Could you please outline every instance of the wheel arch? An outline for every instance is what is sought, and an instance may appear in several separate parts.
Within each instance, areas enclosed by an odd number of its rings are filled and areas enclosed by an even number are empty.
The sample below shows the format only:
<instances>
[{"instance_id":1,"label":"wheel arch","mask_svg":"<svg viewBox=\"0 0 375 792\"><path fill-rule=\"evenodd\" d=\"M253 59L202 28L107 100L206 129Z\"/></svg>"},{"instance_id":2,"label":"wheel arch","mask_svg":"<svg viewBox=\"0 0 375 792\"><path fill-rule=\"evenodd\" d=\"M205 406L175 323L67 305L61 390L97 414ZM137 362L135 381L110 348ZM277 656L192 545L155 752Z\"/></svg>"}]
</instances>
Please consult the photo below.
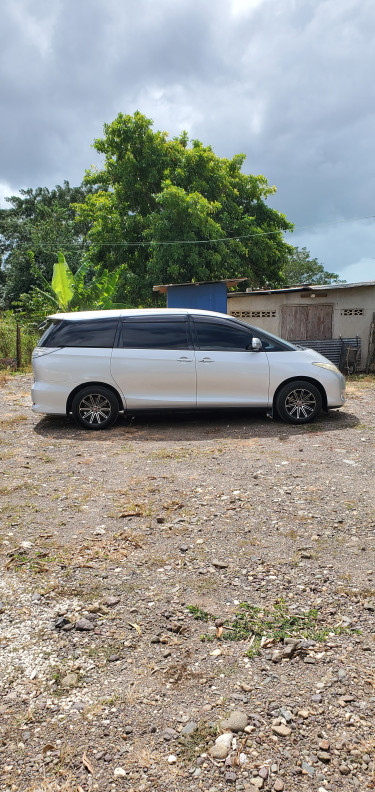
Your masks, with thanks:
<instances>
[{"instance_id":1,"label":"wheel arch","mask_svg":"<svg viewBox=\"0 0 375 792\"><path fill-rule=\"evenodd\" d=\"M76 395L79 391L92 386L99 386L107 389L113 393L116 398L118 402L119 407L119 411L124 411L124 405L121 398L119 393L115 387L105 382L95 381L89 381L80 384L73 389L69 395L67 401L66 406L66 410L67 416L72 410L72 406L73 400Z\"/></svg>"},{"instance_id":2,"label":"wheel arch","mask_svg":"<svg viewBox=\"0 0 375 792\"><path fill-rule=\"evenodd\" d=\"M311 377L302 375L297 377L296 375L286 379L279 384L274 394L273 399L273 410L276 410L276 401L278 394L283 387L289 383L299 381L303 381L308 382L315 386L318 390L322 398L322 409L327 412L328 405L326 392L323 386L320 382L315 379Z\"/></svg>"}]
</instances>

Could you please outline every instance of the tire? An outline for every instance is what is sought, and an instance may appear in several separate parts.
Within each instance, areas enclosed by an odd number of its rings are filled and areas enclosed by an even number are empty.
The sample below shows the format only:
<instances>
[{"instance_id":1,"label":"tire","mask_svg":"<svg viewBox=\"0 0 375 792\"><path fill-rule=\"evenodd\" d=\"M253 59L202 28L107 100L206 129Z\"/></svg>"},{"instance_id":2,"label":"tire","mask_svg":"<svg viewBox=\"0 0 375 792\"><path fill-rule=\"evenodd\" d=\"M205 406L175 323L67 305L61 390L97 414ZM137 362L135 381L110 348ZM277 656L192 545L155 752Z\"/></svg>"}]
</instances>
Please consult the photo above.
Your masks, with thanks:
<instances>
[{"instance_id":1,"label":"tire","mask_svg":"<svg viewBox=\"0 0 375 792\"><path fill-rule=\"evenodd\" d=\"M308 381L297 380L288 383L282 387L277 395L275 402L276 411L281 419L287 423L298 424L304 424L313 421L319 414L322 408L322 398L318 389Z\"/></svg>"},{"instance_id":2,"label":"tire","mask_svg":"<svg viewBox=\"0 0 375 792\"><path fill-rule=\"evenodd\" d=\"M119 407L117 399L113 392L102 386L89 386L79 391L75 396L72 403L72 410L73 416L77 423L86 429L95 430L102 430L108 428L115 423L119 413Z\"/></svg>"}]
</instances>

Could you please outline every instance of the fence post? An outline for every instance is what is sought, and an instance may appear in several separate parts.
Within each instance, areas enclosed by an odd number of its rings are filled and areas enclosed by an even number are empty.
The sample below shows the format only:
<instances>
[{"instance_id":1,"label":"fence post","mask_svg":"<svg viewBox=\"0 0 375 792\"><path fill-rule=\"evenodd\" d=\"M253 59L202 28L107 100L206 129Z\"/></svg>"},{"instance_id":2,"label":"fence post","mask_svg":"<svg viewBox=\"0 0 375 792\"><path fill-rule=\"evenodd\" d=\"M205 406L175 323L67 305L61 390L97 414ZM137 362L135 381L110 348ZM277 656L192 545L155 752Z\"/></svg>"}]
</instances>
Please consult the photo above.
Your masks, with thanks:
<instances>
[{"instance_id":1,"label":"fence post","mask_svg":"<svg viewBox=\"0 0 375 792\"><path fill-rule=\"evenodd\" d=\"M375 313L373 313L372 321L370 327L368 347L367 360L366 359L365 373L368 374L370 370L370 368L374 354L375 350Z\"/></svg>"},{"instance_id":2,"label":"fence post","mask_svg":"<svg viewBox=\"0 0 375 792\"><path fill-rule=\"evenodd\" d=\"M20 327L18 323L16 325L16 365L18 370L21 366L21 336Z\"/></svg>"}]
</instances>

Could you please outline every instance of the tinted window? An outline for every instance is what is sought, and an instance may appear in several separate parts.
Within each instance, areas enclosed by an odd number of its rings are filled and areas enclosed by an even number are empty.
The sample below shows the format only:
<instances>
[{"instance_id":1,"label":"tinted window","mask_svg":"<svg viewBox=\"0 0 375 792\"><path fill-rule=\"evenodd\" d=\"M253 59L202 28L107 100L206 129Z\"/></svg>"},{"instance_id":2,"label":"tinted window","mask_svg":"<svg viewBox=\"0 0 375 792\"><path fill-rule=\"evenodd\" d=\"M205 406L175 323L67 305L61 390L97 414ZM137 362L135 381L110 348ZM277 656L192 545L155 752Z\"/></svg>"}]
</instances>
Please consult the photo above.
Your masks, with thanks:
<instances>
[{"instance_id":1,"label":"tinted window","mask_svg":"<svg viewBox=\"0 0 375 792\"><path fill-rule=\"evenodd\" d=\"M48 339L50 335L55 331L57 326L61 324L61 322L55 323L57 322L48 321L40 325L39 329L44 329L43 335L41 337L37 345L41 347L48 346Z\"/></svg>"},{"instance_id":2,"label":"tinted window","mask_svg":"<svg viewBox=\"0 0 375 792\"><path fill-rule=\"evenodd\" d=\"M118 323L117 319L97 319L91 320L63 321L56 326L43 341L43 346L54 347L77 347L112 348Z\"/></svg>"},{"instance_id":3,"label":"tinted window","mask_svg":"<svg viewBox=\"0 0 375 792\"><path fill-rule=\"evenodd\" d=\"M241 326L244 329L248 328L252 336L262 339L263 348L267 351L275 351L296 350L297 348L294 344L273 334L268 332L265 334L261 329L239 320L235 320L237 325Z\"/></svg>"},{"instance_id":4,"label":"tinted window","mask_svg":"<svg viewBox=\"0 0 375 792\"><path fill-rule=\"evenodd\" d=\"M275 339L270 336L266 336L260 333L254 336L259 337L262 342L262 347L265 351L269 352L278 351L285 351L286 347L284 346Z\"/></svg>"},{"instance_id":5,"label":"tinted window","mask_svg":"<svg viewBox=\"0 0 375 792\"><path fill-rule=\"evenodd\" d=\"M188 339L188 323L184 317L177 317L173 319L166 319L127 321L123 323L122 332L122 347L136 349L186 349L190 347Z\"/></svg>"},{"instance_id":6,"label":"tinted window","mask_svg":"<svg viewBox=\"0 0 375 792\"><path fill-rule=\"evenodd\" d=\"M226 322L220 322L200 320L194 320L197 335L198 347L202 350L230 350L243 351L250 347L251 349L251 344L253 333L244 329L240 326L233 325Z\"/></svg>"}]
</instances>

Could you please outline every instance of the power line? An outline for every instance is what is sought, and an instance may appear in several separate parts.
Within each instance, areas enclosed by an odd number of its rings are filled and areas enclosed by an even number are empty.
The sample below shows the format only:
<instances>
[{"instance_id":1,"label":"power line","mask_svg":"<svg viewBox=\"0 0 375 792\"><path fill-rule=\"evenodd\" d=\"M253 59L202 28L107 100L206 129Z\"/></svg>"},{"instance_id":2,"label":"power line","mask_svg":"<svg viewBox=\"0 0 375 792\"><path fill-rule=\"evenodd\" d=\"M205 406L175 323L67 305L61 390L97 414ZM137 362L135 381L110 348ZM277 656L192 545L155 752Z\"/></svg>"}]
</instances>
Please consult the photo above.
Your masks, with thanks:
<instances>
[{"instance_id":1,"label":"power line","mask_svg":"<svg viewBox=\"0 0 375 792\"><path fill-rule=\"evenodd\" d=\"M294 227L292 230L286 229L278 229L271 231L264 231L260 230L250 234L244 235L236 235L209 239L191 240L174 240L164 241L152 240L145 242L129 242L125 241L119 242L111 241L98 243L98 247L139 247L162 246L191 245L200 245L224 242L233 242L250 239L257 238L261 236L270 236L281 233L292 233L298 231L325 226L330 226L334 224L340 224L371 219L375 219L375 215L369 215L367 216L347 218L342 220L324 221L318 223ZM63 246L65 250L73 250L82 246L83 243L78 242L73 245ZM56 245L51 244L48 246L41 246L40 250L56 250ZM89 241L91 246L96 244Z\"/></svg>"}]
</instances>

